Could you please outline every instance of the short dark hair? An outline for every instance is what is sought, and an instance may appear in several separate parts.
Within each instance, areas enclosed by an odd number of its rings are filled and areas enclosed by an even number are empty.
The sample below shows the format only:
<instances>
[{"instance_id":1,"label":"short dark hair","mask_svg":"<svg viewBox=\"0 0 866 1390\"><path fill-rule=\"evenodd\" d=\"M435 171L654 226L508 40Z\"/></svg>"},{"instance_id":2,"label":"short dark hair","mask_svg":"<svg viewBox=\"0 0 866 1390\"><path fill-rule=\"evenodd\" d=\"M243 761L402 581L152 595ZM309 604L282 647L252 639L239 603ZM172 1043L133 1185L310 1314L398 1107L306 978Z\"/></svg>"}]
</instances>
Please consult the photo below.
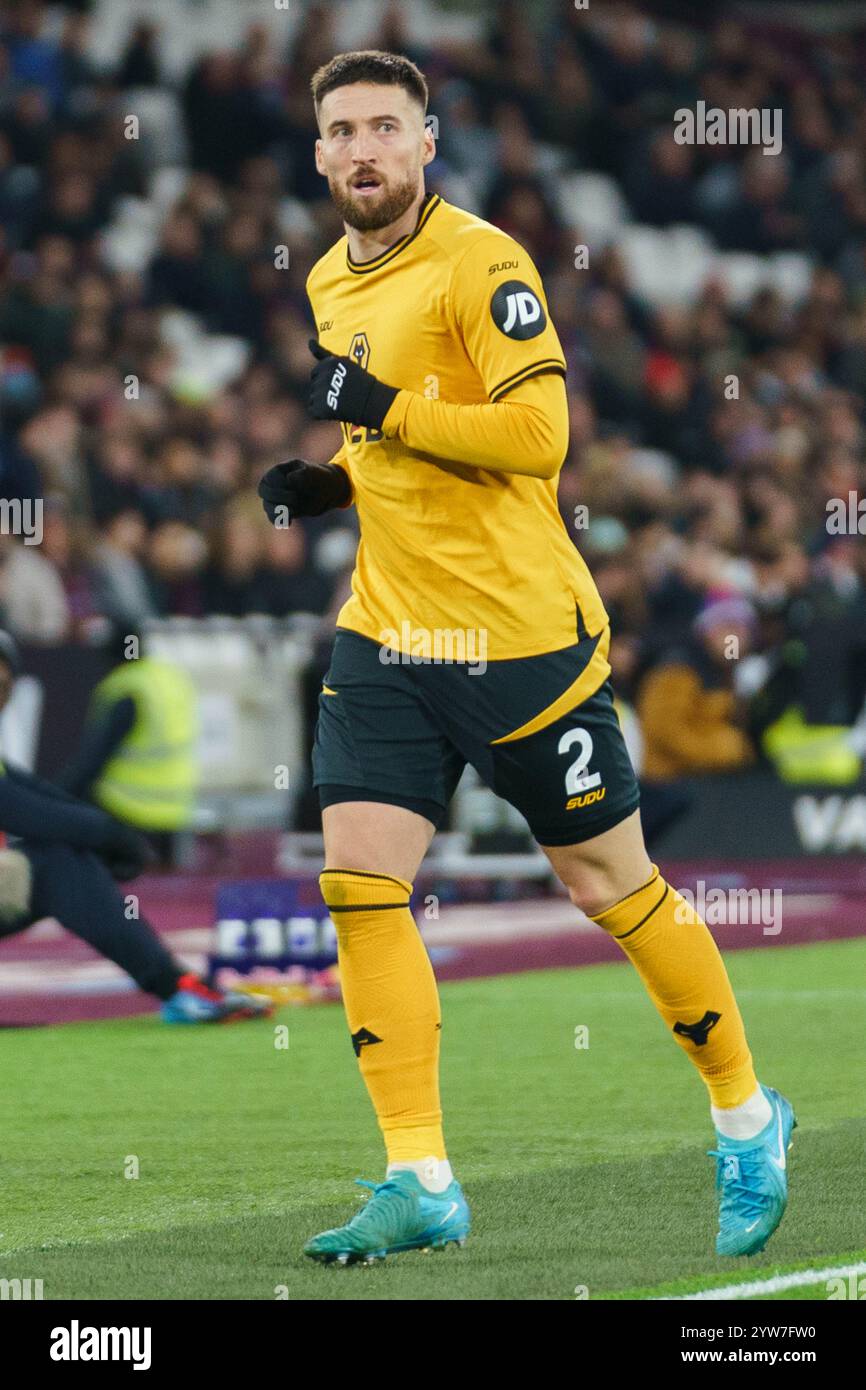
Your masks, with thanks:
<instances>
[{"instance_id":1,"label":"short dark hair","mask_svg":"<svg viewBox=\"0 0 866 1390\"><path fill-rule=\"evenodd\" d=\"M401 86L422 108L422 112L426 114L428 99L427 83L419 68L406 56L378 50L362 50L337 55L315 72L311 80L311 89L317 112L325 95L339 87L355 83Z\"/></svg>"}]
</instances>

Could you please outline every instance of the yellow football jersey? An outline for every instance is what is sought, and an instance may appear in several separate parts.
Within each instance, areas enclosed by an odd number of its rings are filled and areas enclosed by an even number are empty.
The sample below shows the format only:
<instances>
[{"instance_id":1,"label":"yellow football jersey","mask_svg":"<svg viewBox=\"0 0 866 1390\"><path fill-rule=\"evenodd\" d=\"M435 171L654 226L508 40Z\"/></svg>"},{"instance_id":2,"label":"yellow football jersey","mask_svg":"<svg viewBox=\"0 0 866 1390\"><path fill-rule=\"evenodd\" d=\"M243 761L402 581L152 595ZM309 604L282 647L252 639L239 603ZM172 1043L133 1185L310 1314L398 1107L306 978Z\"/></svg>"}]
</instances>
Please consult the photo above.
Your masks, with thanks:
<instances>
[{"instance_id":1,"label":"yellow football jersey","mask_svg":"<svg viewBox=\"0 0 866 1390\"><path fill-rule=\"evenodd\" d=\"M557 479L474 466L452 446L447 458L409 446L402 437L388 437L392 418L411 421L412 403L422 398L428 433L437 402L470 405L497 403L519 389L523 400L545 400L554 388L562 394L562 457L568 444L564 410L564 354L549 314L540 276L526 250L499 228L433 195L423 205L417 228L373 261L353 263L345 235L317 262L308 278L307 289L321 344L337 355L347 355L400 392L381 431L343 424L344 444L334 459L350 473L361 533L351 593L336 624L403 651L421 651L415 634L461 631L482 633L488 661L524 657L560 649L606 628L607 616L589 571L569 536L557 508Z\"/></svg>"}]
</instances>

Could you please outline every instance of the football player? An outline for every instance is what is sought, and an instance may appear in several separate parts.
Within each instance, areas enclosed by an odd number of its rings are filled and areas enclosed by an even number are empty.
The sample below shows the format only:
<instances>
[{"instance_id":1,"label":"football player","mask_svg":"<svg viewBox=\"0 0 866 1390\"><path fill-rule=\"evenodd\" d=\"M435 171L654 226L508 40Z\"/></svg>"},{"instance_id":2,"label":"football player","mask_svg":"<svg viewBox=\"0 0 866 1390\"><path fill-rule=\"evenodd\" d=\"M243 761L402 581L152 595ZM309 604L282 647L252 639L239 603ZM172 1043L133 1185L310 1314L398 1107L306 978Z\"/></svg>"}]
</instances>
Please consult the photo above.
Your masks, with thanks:
<instances>
[{"instance_id":1,"label":"football player","mask_svg":"<svg viewBox=\"0 0 866 1390\"><path fill-rule=\"evenodd\" d=\"M388 52L338 54L311 79L319 132L314 153L346 232L313 267L306 284L316 327L308 408L314 419L340 421L343 445L326 465L293 459L268 471L259 487L273 523L355 504L361 530L351 595L339 615L331 663L321 694L313 767L322 807L326 862L319 882L338 932L339 966L351 1040L387 1147L387 1175L352 1221L313 1237L305 1251L319 1261L369 1261L393 1251L465 1241L471 1217L444 1145L438 1076L441 1017L434 973L409 907L413 881L467 761L493 790L521 812L576 906L614 938L640 975L673 1043L681 1048L707 1087L716 1134L720 1254L749 1254L764 1247L786 1204L786 1152L794 1119L790 1102L757 1079L739 1010L713 936L648 858L641 829L638 788L614 708L610 682L608 618L595 585L557 510L557 478L568 449L566 364L538 272L526 249L504 231L425 189L424 169L435 156L424 76L410 60Z\"/></svg>"}]
</instances>

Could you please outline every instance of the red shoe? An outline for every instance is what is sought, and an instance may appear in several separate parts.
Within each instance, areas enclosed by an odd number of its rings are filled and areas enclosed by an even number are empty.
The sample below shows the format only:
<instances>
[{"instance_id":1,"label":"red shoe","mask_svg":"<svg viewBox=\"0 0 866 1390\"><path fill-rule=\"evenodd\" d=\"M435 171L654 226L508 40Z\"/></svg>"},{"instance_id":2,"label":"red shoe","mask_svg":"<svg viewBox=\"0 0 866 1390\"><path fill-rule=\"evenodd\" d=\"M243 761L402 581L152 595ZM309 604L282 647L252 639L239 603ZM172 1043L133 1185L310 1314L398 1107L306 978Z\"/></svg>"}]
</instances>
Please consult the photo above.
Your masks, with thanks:
<instances>
[{"instance_id":1,"label":"red shoe","mask_svg":"<svg viewBox=\"0 0 866 1390\"><path fill-rule=\"evenodd\" d=\"M179 979L177 992L161 1005L161 1014L163 1021L171 1023L204 1023L266 1018L272 1014L274 1006L270 999L238 991L223 991L212 989L197 975L188 972Z\"/></svg>"}]
</instances>

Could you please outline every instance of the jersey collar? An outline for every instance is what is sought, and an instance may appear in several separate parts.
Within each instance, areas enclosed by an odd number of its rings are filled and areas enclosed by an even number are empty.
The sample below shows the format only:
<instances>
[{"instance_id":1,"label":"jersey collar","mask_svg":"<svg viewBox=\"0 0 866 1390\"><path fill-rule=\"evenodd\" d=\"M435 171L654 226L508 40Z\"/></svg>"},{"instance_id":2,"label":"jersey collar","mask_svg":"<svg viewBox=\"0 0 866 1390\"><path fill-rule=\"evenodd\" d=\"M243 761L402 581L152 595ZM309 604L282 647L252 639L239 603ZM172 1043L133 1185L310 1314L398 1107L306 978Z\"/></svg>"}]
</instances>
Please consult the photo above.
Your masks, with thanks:
<instances>
[{"instance_id":1,"label":"jersey collar","mask_svg":"<svg viewBox=\"0 0 866 1390\"><path fill-rule=\"evenodd\" d=\"M421 206L418 220L415 230L401 238L378 257L372 260L359 263L353 261L347 246L346 261L348 270L355 275L367 274L388 263L398 255L419 235L442 200L439 194L428 193Z\"/></svg>"}]
</instances>

